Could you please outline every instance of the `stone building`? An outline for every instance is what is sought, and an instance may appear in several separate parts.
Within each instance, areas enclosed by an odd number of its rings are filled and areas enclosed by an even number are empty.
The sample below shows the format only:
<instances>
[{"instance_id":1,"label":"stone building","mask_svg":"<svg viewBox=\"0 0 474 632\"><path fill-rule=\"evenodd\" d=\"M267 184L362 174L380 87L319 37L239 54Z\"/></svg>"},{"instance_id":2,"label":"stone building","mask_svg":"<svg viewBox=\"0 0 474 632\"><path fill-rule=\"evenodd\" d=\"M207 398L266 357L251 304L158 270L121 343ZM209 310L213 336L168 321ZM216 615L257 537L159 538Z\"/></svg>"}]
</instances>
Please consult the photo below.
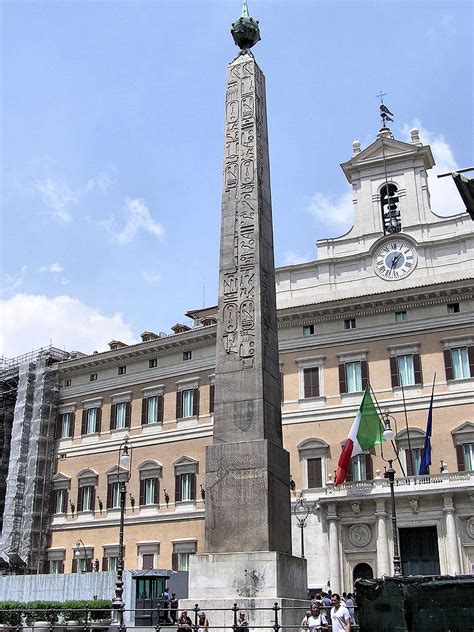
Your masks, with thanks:
<instances>
[{"instance_id":1,"label":"stone building","mask_svg":"<svg viewBox=\"0 0 474 632\"><path fill-rule=\"evenodd\" d=\"M290 453L294 504L301 490L311 509L304 531L309 587L350 590L354 577L392 573L392 546L389 491L379 450L353 460L349 481L335 488L333 482L338 458L368 380L382 411L389 416L400 448L395 494L404 573L474 573L474 375L473 292L474 226L467 213L443 218L432 213L426 174L434 163L430 147L422 144L415 129L410 143L398 141L385 127L365 150L354 141L352 158L341 166L353 190L356 223L343 237L317 241L318 260L276 270L284 446ZM114 340L109 351L86 356L81 354L59 363L59 395L56 449L47 547L44 553L44 572L57 573L89 570L95 562L101 570L114 570L118 561L119 482L127 473L118 462L119 447L127 435L133 450L125 522L125 569L187 568L190 554L203 551L205 499L205 448L211 441L213 426L216 307L187 312L191 326L176 324L171 335L144 333L140 344L128 346ZM417 476L433 381L435 374L431 475ZM299 556L301 532L294 521L293 552ZM393 455L392 447L384 445L385 459Z\"/></svg>"}]
</instances>

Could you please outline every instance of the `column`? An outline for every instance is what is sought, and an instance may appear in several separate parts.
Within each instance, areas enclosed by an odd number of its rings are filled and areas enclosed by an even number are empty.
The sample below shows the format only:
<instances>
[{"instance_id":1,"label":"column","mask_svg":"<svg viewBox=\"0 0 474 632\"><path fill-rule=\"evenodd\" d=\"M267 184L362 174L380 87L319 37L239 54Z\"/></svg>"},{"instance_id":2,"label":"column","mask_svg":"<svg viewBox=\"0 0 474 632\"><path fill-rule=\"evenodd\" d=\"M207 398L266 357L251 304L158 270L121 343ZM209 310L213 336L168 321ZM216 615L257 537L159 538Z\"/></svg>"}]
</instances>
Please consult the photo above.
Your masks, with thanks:
<instances>
[{"instance_id":1,"label":"column","mask_svg":"<svg viewBox=\"0 0 474 632\"><path fill-rule=\"evenodd\" d=\"M387 514L385 510L385 501L379 498L376 502L376 513L375 513L377 524L377 576L380 577L390 574L390 565L386 518Z\"/></svg>"},{"instance_id":2,"label":"column","mask_svg":"<svg viewBox=\"0 0 474 632\"><path fill-rule=\"evenodd\" d=\"M454 575L461 574L461 570L458 545L456 535L455 512L452 496L444 496L444 506L443 510L445 515L446 532L447 554L448 565L447 572Z\"/></svg>"},{"instance_id":3,"label":"column","mask_svg":"<svg viewBox=\"0 0 474 632\"><path fill-rule=\"evenodd\" d=\"M337 516L335 504L330 504L328 508L329 537L329 548L330 580L332 592L336 592L339 593L341 589L340 572L340 563L339 552L340 544L338 530L338 525L339 517Z\"/></svg>"}]
</instances>

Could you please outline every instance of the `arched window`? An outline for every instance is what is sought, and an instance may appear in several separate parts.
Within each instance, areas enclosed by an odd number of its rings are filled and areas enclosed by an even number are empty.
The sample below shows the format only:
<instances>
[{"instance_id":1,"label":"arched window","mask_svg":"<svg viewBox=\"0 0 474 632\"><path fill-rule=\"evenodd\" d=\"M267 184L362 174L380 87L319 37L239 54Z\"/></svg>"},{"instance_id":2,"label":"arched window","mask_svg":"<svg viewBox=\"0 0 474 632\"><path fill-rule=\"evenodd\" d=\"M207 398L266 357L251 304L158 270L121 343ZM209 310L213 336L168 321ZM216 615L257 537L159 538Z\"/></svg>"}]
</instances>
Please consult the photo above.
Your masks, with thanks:
<instances>
[{"instance_id":1,"label":"arched window","mask_svg":"<svg viewBox=\"0 0 474 632\"><path fill-rule=\"evenodd\" d=\"M365 563L359 563L354 567L353 574L353 585L355 584L356 580L361 579L373 579L373 569L369 564Z\"/></svg>"},{"instance_id":2,"label":"arched window","mask_svg":"<svg viewBox=\"0 0 474 632\"><path fill-rule=\"evenodd\" d=\"M401 231L401 219L399 205L398 188L393 184L385 184L380 190L380 195L382 218L384 230L384 234L389 234L396 233Z\"/></svg>"}]
</instances>

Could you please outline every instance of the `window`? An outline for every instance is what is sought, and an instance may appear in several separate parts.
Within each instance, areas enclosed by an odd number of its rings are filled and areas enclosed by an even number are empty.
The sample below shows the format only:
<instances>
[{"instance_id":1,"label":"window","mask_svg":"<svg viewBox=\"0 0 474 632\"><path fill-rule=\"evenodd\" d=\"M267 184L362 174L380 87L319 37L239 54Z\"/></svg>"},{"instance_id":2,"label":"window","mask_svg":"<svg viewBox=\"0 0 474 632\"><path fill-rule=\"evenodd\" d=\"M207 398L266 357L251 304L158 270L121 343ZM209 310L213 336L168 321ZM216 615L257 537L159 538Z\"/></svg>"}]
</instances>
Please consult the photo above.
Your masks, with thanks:
<instances>
[{"instance_id":1,"label":"window","mask_svg":"<svg viewBox=\"0 0 474 632\"><path fill-rule=\"evenodd\" d=\"M456 446L457 451L458 471L474 471L474 443L464 443Z\"/></svg>"},{"instance_id":2,"label":"window","mask_svg":"<svg viewBox=\"0 0 474 632\"><path fill-rule=\"evenodd\" d=\"M421 458L422 454L423 448L419 447L412 448L410 449L404 449L405 455L406 470L407 476L416 476L419 474Z\"/></svg>"},{"instance_id":3,"label":"window","mask_svg":"<svg viewBox=\"0 0 474 632\"><path fill-rule=\"evenodd\" d=\"M195 500L196 496L196 477L195 473L185 473L176 475L175 492L175 502L187 501L191 501Z\"/></svg>"},{"instance_id":4,"label":"window","mask_svg":"<svg viewBox=\"0 0 474 632\"><path fill-rule=\"evenodd\" d=\"M191 540L187 541L173 542L172 566L172 570L189 570L189 562L191 555L195 554L197 549L195 540Z\"/></svg>"},{"instance_id":5,"label":"window","mask_svg":"<svg viewBox=\"0 0 474 632\"><path fill-rule=\"evenodd\" d=\"M303 326L303 336L307 336L315 334L314 333L314 324L309 325Z\"/></svg>"},{"instance_id":6,"label":"window","mask_svg":"<svg viewBox=\"0 0 474 632\"><path fill-rule=\"evenodd\" d=\"M153 477L154 478L145 478L140 480L140 506L154 505L159 504L159 490L158 479Z\"/></svg>"},{"instance_id":7,"label":"window","mask_svg":"<svg viewBox=\"0 0 474 632\"><path fill-rule=\"evenodd\" d=\"M446 375L446 380L453 380L464 379L474 377L474 346L461 346L450 348L444 350L444 356Z\"/></svg>"},{"instance_id":8,"label":"window","mask_svg":"<svg viewBox=\"0 0 474 632\"><path fill-rule=\"evenodd\" d=\"M395 313L395 322L398 322L407 321L408 317L407 316L407 312L405 311L398 311L396 312Z\"/></svg>"},{"instance_id":9,"label":"window","mask_svg":"<svg viewBox=\"0 0 474 632\"><path fill-rule=\"evenodd\" d=\"M146 554L142 554L142 569L144 570L149 569L153 569L154 567L154 554L152 553L148 553Z\"/></svg>"},{"instance_id":10,"label":"window","mask_svg":"<svg viewBox=\"0 0 474 632\"><path fill-rule=\"evenodd\" d=\"M96 381L97 379L97 373L92 373L94 374L90 374L90 381Z\"/></svg>"},{"instance_id":11,"label":"window","mask_svg":"<svg viewBox=\"0 0 474 632\"><path fill-rule=\"evenodd\" d=\"M157 359L155 358L149 360L149 368L156 368L157 366Z\"/></svg>"},{"instance_id":12,"label":"window","mask_svg":"<svg viewBox=\"0 0 474 632\"><path fill-rule=\"evenodd\" d=\"M95 487L92 485L86 485L84 486L80 486L78 490L78 496L77 511L93 511L95 503Z\"/></svg>"},{"instance_id":13,"label":"window","mask_svg":"<svg viewBox=\"0 0 474 632\"><path fill-rule=\"evenodd\" d=\"M100 433L101 411L101 407L91 407L83 409L82 421L81 434L84 435Z\"/></svg>"},{"instance_id":14,"label":"window","mask_svg":"<svg viewBox=\"0 0 474 632\"><path fill-rule=\"evenodd\" d=\"M55 489L53 492L53 505L54 513L58 514L67 513L68 492L67 489Z\"/></svg>"},{"instance_id":15,"label":"window","mask_svg":"<svg viewBox=\"0 0 474 632\"><path fill-rule=\"evenodd\" d=\"M308 458L307 461L307 466L308 488L320 488L323 486L322 479L322 458Z\"/></svg>"},{"instance_id":16,"label":"window","mask_svg":"<svg viewBox=\"0 0 474 632\"><path fill-rule=\"evenodd\" d=\"M185 389L177 392L177 400L176 415L177 419L189 417L195 417L199 415L199 392L198 388L193 388L191 389Z\"/></svg>"},{"instance_id":17,"label":"window","mask_svg":"<svg viewBox=\"0 0 474 632\"><path fill-rule=\"evenodd\" d=\"M361 362L348 362L345 366L346 370L347 388L347 392L355 392L362 391L362 385Z\"/></svg>"},{"instance_id":18,"label":"window","mask_svg":"<svg viewBox=\"0 0 474 632\"><path fill-rule=\"evenodd\" d=\"M348 482L355 481L353 482L370 480L373 478L372 459L371 454L361 454L351 458L351 463L346 479Z\"/></svg>"},{"instance_id":19,"label":"window","mask_svg":"<svg viewBox=\"0 0 474 632\"><path fill-rule=\"evenodd\" d=\"M304 398L308 398L319 397L320 393L319 386L319 367L313 367L309 368L303 368L304 390Z\"/></svg>"},{"instance_id":20,"label":"window","mask_svg":"<svg viewBox=\"0 0 474 632\"><path fill-rule=\"evenodd\" d=\"M184 351L183 354L183 361L190 360L192 359L192 352L190 351Z\"/></svg>"},{"instance_id":21,"label":"window","mask_svg":"<svg viewBox=\"0 0 474 632\"><path fill-rule=\"evenodd\" d=\"M348 330L351 329L355 329L356 327L356 320L355 318L351 318L349 319L345 319L344 322L344 329Z\"/></svg>"},{"instance_id":22,"label":"window","mask_svg":"<svg viewBox=\"0 0 474 632\"><path fill-rule=\"evenodd\" d=\"M113 403L111 407L110 430L129 428L131 419L131 402L129 401L123 402Z\"/></svg>"},{"instance_id":23,"label":"window","mask_svg":"<svg viewBox=\"0 0 474 632\"><path fill-rule=\"evenodd\" d=\"M50 574L60 574L64 573L64 564L63 560L51 560L50 563Z\"/></svg>"},{"instance_id":24,"label":"window","mask_svg":"<svg viewBox=\"0 0 474 632\"><path fill-rule=\"evenodd\" d=\"M155 424L163 421L163 409L164 399L163 395L154 395L149 397L145 397L142 401L142 425Z\"/></svg>"},{"instance_id":25,"label":"window","mask_svg":"<svg viewBox=\"0 0 474 632\"><path fill-rule=\"evenodd\" d=\"M120 481L115 481L111 482L110 479L113 475L109 477L108 489L107 494L107 509L113 509L120 508Z\"/></svg>"},{"instance_id":26,"label":"window","mask_svg":"<svg viewBox=\"0 0 474 632\"><path fill-rule=\"evenodd\" d=\"M122 366L118 367L118 375L125 375L126 373L126 366Z\"/></svg>"},{"instance_id":27,"label":"window","mask_svg":"<svg viewBox=\"0 0 474 632\"><path fill-rule=\"evenodd\" d=\"M214 383L211 383L209 387L209 413L212 414L214 413L215 399L215 387Z\"/></svg>"},{"instance_id":28,"label":"window","mask_svg":"<svg viewBox=\"0 0 474 632\"><path fill-rule=\"evenodd\" d=\"M63 413L59 415L59 436L61 439L68 438L72 438L74 433L73 434L74 426L74 418L72 412L66 412L68 413Z\"/></svg>"},{"instance_id":29,"label":"window","mask_svg":"<svg viewBox=\"0 0 474 632\"><path fill-rule=\"evenodd\" d=\"M118 567L118 563L119 559L118 556L111 556L107 558L107 564L108 570L113 571L117 571Z\"/></svg>"},{"instance_id":30,"label":"window","mask_svg":"<svg viewBox=\"0 0 474 632\"><path fill-rule=\"evenodd\" d=\"M452 303L447 305L447 312L448 314L452 314L459 313L460 311L460 307L459 303Z\"/></svg>"},{"instance_id":31,"label":"window","mask_svg":"<svg viewBox=\"0 0 474 632\"><path fill-rule=\"evenodd\" d=\"M72 379L66 379L64 383L65 388L66 387L71 386L72 381L70 380Z\"/></svg>"}]
</instances>

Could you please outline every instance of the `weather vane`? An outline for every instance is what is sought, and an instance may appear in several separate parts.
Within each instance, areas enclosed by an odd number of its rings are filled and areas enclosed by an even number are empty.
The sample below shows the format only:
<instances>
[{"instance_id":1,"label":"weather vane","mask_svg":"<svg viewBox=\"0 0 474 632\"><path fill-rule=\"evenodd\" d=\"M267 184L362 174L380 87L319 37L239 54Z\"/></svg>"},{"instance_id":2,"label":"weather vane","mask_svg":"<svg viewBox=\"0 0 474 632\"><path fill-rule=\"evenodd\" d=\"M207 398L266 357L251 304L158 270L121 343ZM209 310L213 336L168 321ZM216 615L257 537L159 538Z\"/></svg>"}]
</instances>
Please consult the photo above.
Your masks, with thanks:
<instances>
[{"instance_id":1,"label":"weather vane","mask_svg":"<svg viewBox=\"0 0 474 632\"><path fill-rule=\"evenodd\" d=\"M393 115L393 114L384 103L382 98L387 95L381 91L380 92L377 96L377 98L380 98L380 114L382 121L382 126L385 128L388 121L394 122L393 118L390 117L395 115Z\"/></svg>"}]
</instances>

